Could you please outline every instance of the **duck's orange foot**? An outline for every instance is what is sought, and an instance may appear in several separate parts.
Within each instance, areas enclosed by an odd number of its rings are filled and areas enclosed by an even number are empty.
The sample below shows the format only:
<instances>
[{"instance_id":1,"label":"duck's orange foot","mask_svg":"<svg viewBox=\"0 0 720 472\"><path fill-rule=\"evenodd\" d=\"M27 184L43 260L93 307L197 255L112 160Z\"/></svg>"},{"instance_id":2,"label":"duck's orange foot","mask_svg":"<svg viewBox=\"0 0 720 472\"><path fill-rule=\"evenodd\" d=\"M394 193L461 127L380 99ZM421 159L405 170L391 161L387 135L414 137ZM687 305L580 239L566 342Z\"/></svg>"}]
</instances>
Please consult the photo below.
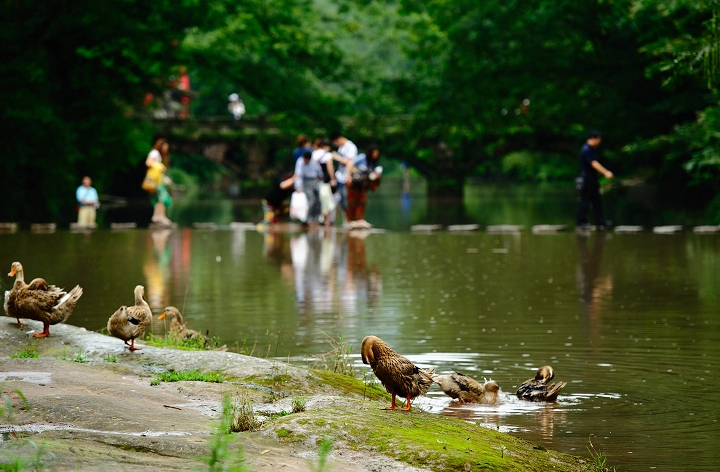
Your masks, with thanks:
<instances>
[{"instance_id":1,"label":"duck's orange foot","mask_svg":"<svg viewBox=\"0 0 720 472\"><path fill-rule=\"evenodd\" d=\"M137 351L142 350L142 348L131 346L129 348L130 351Z\"/></svg>"},{"instance_id":2,"label":"duck's orange foot","mask_svg":"<svg viewBox=\"0 0 720 472\"><path fill-rule=\"evenodd\" d=\"M406 406L398 409L401 411L410 411L411 409L411 405L409 404Z\"/></svg>"},{"instance_id":3,"label":"duck's orange foot","mask_svg":"<svg viewBox=\"0 0 720 472\"><path fill-rule=\"evenodd\" d=\"M34 333L32 335L33 337L38 338L43 338L49 336L49 332L42 331L44 332Z\"/></svg>"},{"instance_id":4,"label":"duck's orange foot","mask_svg":"<svg viewBox=\"0 0 720 472\"><path fill-rule=\"evenodd\" d=\"M21 327L27 326L27 324L26 323L22 323L19 318L15 318L17 319L18 326Z\"/></svg>"},{"instance_id":5,"label":"duck's orange foot","mask_svg":"<svg viewBox=\"0 0 720 472\"><path fill-rule=\"evenodd\" d=\"M380 410L393 410L398 409L397 406L388 406L390 407L380 408Z\"/></svg>"}]
</instances>

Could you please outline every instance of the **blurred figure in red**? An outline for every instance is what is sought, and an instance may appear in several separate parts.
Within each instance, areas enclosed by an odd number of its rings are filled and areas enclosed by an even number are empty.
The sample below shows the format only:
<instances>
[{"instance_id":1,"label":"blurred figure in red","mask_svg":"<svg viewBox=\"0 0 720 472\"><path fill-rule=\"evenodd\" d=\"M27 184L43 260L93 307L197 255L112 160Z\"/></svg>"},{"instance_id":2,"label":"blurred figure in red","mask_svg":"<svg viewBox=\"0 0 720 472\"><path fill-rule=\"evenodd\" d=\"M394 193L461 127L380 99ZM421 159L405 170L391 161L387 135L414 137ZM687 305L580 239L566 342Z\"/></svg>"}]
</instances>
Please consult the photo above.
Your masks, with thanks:
<instances>
[{"instance_id":1,"label":"blurred figure in red","mask_svg":"<svg viewBox=\"0 0 720 472\"><path fill-rule=\"evenodd\" d=\"M185 66L181 66L179 69L179 75L177 87L180 90L184 92L190 92L190 79ZM182 93L180 100L182 107L180 114L180 118L183 119L187 118L189 115L189 108L190 98L188 93Z\"/></svg>"}]
</instances>

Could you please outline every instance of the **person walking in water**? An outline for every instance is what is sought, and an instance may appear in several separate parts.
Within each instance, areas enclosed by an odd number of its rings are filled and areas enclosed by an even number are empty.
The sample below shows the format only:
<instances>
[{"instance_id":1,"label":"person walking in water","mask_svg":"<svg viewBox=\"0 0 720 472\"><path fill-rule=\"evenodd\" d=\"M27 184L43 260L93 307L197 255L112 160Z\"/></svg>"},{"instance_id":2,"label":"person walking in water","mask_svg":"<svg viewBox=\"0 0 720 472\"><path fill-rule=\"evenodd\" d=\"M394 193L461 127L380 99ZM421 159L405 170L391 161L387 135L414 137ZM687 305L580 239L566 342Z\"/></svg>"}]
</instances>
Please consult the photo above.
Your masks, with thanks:
<instances>
[{"instance_id":1,"label":"person walking in water","mask_svg":"<svg viewBox=\"0 0 720 472\"><path fill-rule=\"evenodd\" d=\"M613 173L598 162L597 150L602 140L600 131L591 131L585 144L582 146L580 154L580 178L582 182L580 185L580 203L576 223L577 227L582 228L588 228L591 226L587 220L587 212L592 203L596 225L600 227L612 226L612 222L606 219L604 215L602 200L600 195L599 174L609 179L614 177Z\"/></svg>"},{"instance_id":2,"label":"person walking in water","mask_svg":"<svg viewBox=\"0 0 720 472\"><path fill-rule=\"evenodd\" d=\"M91 186L92 182L90 176L83 176L82 185L77 188L76 193L76 199L79 207L78 212L78 225L88 227L92 227L96 226L96 210L99 206L99 198L96 189Z\"/></svg>"}]
</instances>

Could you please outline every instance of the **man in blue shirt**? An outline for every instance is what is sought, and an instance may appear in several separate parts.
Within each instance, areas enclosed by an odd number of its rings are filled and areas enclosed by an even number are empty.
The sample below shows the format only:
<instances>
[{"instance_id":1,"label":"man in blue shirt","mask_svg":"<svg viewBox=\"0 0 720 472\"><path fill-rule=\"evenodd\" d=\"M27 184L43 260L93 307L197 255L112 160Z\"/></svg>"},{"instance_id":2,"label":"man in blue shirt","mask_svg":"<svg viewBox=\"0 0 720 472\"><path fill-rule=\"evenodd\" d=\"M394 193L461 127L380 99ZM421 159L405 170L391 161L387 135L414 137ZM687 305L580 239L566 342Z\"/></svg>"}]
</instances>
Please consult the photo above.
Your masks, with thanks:
<instances>
[{"instance_id":1,"label":"man in blue shirt","mask_svg":"<svg viewBox=\"0 0 720 472\"><path fill-rule=\"evenodd\" d=\"M99 200L97 192L91 185L91 179L89 176L85 176L82 181L82 185L77 188L76 193L76 198L79 207L78 214L78 225L83 226L92 227L96 227L96 210L99 206Z\"/></svg>"},{"instance_id":2,"label":"man in blue shirt","mask_svg":"<svg viewBox=\"0 0 720 472\"><path fill-rule=\"evenodd\" d=\"M596 226L610 226L612 223L604 217L602 201L600 193L599 176L601 174L608 179L613 178L613 173L605 168L598 162L597 149L601 142L602 138L599 131L592 131L589 136L586 142L582 147L580 155L580 175L583 179L583 184L581 188L581 198L576 222L576 226L586 228L590 226L587 220L587 213L590 205L592 204L595 217Z\"/></svg>"}]
</instances>

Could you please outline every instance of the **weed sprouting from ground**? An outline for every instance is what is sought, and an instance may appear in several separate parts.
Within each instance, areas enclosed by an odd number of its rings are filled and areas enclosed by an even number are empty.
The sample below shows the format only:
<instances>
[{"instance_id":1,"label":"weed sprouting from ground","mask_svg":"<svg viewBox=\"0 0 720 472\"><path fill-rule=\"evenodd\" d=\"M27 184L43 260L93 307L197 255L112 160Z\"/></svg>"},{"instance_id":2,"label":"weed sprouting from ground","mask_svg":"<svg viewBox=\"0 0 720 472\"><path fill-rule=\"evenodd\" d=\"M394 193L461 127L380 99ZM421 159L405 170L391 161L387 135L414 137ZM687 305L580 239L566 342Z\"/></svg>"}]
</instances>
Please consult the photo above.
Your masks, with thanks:
<instances>
[{"instance_id":1,"label":"weed sprouting from ground","mask_svg":"<svg viewBox=\"0 0 720 472\"><path fill-rule=\"evenodd\" d=\"M108 355L104 357L104 360L107 362L112 363L116 363L118 360L117 356L108 354Z\"/></svg>"},{"instance_id":2,"label":"weed sprouting from ground","mask_svg":"<svg viewBox=\"0 0 720 472\"><path fill-rule=\"evenodd\" d=\"M17 353L9 356L11 359L18 358L38 358L40 357L36 346L27 346L21 350Z\"/></svg>"},{"instance_id":3,"label":"weed sprouting from ground","mask_svg":"<svg viewBox=\"0 0 720 472\"><path fill-rule=\"evenodd\" d=\"M254 412L252 402L245 396L241 396L236 403L229 400L223 402L223 416L229 415L228 432L235 432L250 431L258 429L261 425Z\"/></svg>"},{"instance_id":4,"label":"weed sprouting from ground","mask_svg":"<svg viewBox=\"0 0 720 472\"><path fill-rule=\"evenodd\" d=\"M292 409L293 413L296 413L305 411L306 407L307 400L305 398L301 397L296 397L292 399Z\"/></svg>"},{"instance_id":5,"label":"weed sprouting from ground","mask_svg":"<svg viewBox=\"0 0 720 472\"><path fill-rule=\"evenodd\" d=\"M327 438L327 437L320 440L318 444L317 457L316 461L308 461L309 466L313 472L323 472L328 470L327 460L333 447L334 441L332 438Z\"/></svg>"},{"instance_id":6,"label":"weed sprouting from ground","mask_svg":"<svg viewBox=\"0 0 720 472\"><path fill-rule=\"evenodd\" d=\"M86 363L89 361L85 358L85 354L83 350L79 350L76 355L72 360L74 362L82 363Z\"/></svg>"},{"instance_id":7,"label":"weed sprouting from ground","mask_svg":"<svg viewBox=\"0 0 720 472\"><path fill-rule=\"evenodd\" d=\"M47 465L44 461L49 460L53 460L57 457L51 452L46 452L43 444L38 444L31 440L27 442L34 448L34 457L26 458L16 455L9 451L4 452L5 456L0 457L0 470L10 472L17 472L26 470L39 471L44 470Z\"/></svg>"},{"instance_id":8,"label":"weed sprouting from ground","mask_svg":"<svg viewBox=\"0 0 720 472\"><path fill-rule=\"evenodd\" d=\"M607 459L605 455L601 452L596 450L590 439L589 441L590 445L588 448L590 455L590 461L588 465L588 470L592 472L614 472L618 469L616 467L610 468L606 466Z\"/></svg>"},{"instance_id":9,"label":"weed sprouting from ground","mask_svg":"<svg viewBox=\"0 0 720 472\"><path fill-rule=\"evenodd\" d=\"M356 373L350 358L351 352L350 346L343 338L341 333L338 340L334 338L323 332L332 349L328 352L318 356L313 368L330 371L355 378Z\"/></svg>"},{"instance_id":10,"label":"weed sprouting from ground","mask_svg":"<svg viewBox=\"0 0 720 472\"><path fill-rule=\"evenodd\" d=\"M226 376L220 372L202 372L198 370L194 370L192 371L173 371L156 374L155 378L151 381L151 385L158 385L162 382L193 381L217 383L221 383L226 380Z\"/></svg>"},{"instance_id":11,"label":"weed sprouting from ground","mask_svg":"<svg viewBox=\"0 0 720 472\"><path fill-rule=\"evenodd\" d=\"M223 411L220 421L213 434L209 442L210 454L205 461L209 466L208 472L247 472L247 468L244 463L244 454L241 446L231 433L231 427L234 421L233 412L233 404L229 395L225 395L223 399ZM233 447L237 448L233 455Z\"/></svg>"}]
</instances>

